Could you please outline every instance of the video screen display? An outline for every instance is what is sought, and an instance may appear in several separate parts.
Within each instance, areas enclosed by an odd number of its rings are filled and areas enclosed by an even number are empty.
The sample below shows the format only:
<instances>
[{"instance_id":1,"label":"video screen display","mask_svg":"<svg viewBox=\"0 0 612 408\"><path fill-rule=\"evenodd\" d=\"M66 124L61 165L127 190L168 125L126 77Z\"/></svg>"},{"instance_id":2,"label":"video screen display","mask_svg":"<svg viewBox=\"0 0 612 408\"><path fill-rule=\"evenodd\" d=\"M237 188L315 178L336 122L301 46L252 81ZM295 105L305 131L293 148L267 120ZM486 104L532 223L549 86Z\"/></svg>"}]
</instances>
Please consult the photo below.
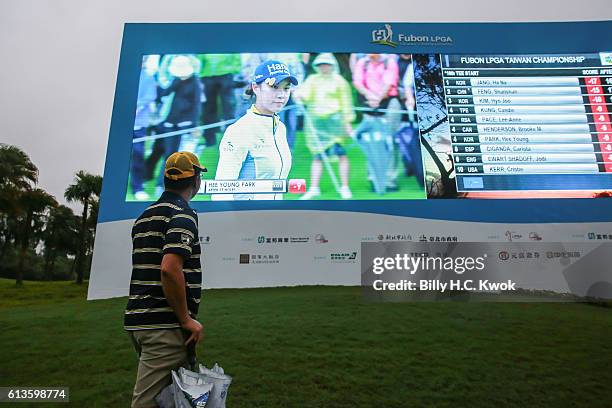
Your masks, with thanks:
<instances>
[{"instance_id":1,"label":"video screen display","mask_svg":"<svg viewBox=\"0 0 612 408\"><path fill-rule=\"evenodd\" d=\"M193 151L208 171L203 173L200 191L195 200L231 201L242 200L395 200L451 198L559 198L607 196L612 188L612 132L609 112L612 108L612 52L563 55L485 55L310 53L172 54L143 56L132 139L132 151L126 201L155 201L164 189L163 170L166 157L176 151Z\"/></svg>"}]
</instances>

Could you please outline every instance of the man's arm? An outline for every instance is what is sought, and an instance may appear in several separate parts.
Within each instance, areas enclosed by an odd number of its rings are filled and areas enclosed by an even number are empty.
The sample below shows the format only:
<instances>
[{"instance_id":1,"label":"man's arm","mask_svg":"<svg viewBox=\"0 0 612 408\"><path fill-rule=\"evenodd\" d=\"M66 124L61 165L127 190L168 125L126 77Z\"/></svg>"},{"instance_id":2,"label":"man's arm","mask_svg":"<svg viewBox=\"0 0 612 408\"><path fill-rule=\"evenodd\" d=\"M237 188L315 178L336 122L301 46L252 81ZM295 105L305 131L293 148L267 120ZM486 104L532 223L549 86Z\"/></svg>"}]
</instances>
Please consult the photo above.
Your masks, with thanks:
<instances>
[{"instance_id":1,"label":"man's arm","mask_svg":"<svg viewBox=\"0 0 612 408\"><path fill-rule=\"evenodd\" d=\"M165 254L162 259L161 268L161 278L164 294L169 304L172 308L178 319L181 324L185 323L190 317L187 306L186 297L185 281L183 273L183 259L180 255L174 254Z\"/></svg>"},{"instance_id":2,"label":"man's arm","mask_svg":"<svg viewBox=\"0 0 612 408\"><path fill-rule=\"evenodd\" d=\"M365 64L365 59L363 58L356 62L353 71L353 84L355 88L366 100L367 105L373 108L377 108L380 102L379 96L375 94L366 87L366 76L367 74Z\"/></svg>"},{"instance_id":3,"label":"man's arm","mask_svg":"<svg viewBox=\"0 0 612 408\"><path fill-rule=\"evenodd\" d=\"M188 310L186 299L185 279L183 273L183 259L180 255L170 253L163 255L161 266L161 279L163 291L168 303L173 310L179 321L182 328L190 332L191 336L187 340L185 344L192 342L198 343L203 338L203 327L198 321L190 317Z\"/></svg>"},{"instance_id":4,"label":"man's arm","mask_svg":"<svg viewBox=\"0 0 612 408\"><path fill-rule=\"evenodd\" d=\"M163 97L169 95L174 92L175 92L178 85L180 81L178 78L174 78L174 79L167 88L164 88L160 86L157 87L157 100L159 100Z\"/></svg>"}]
</instances>

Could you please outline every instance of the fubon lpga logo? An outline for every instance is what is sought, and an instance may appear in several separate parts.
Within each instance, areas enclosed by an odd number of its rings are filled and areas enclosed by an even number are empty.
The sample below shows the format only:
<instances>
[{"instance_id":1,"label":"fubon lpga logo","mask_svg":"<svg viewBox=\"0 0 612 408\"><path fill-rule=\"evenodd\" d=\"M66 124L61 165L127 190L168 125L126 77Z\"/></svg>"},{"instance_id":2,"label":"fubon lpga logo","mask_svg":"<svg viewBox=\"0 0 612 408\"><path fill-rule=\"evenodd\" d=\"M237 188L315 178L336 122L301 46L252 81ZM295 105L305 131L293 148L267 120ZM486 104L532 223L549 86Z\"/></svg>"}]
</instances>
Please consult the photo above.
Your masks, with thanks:
<instances>
[{"instance_id":1,"label":"fubon lpga logo","mask_svg":"<svg viewBox=\"0 0 612 408\"><path fill-rule=\"evenodd\" d=\"M371 43L388 46L395 48L399 45L452 45L454 39L450 36L444 35L414 34L415 33L400 33L396 36L397 40L394 39L394 33L391 24L385 24L383 27L371 31Z\"/></svg>"}]
</instances>

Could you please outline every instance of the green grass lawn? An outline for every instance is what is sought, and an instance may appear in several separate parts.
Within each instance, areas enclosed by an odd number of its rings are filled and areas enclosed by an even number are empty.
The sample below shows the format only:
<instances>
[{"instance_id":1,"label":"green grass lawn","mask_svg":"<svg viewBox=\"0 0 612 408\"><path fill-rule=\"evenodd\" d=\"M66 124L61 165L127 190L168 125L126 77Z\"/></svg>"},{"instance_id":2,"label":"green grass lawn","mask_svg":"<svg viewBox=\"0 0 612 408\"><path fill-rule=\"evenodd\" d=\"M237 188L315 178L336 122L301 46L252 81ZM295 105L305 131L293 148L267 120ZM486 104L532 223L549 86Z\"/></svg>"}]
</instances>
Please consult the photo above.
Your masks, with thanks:
<instances>
[{"instance_id":1,"label":"green grass lawn","mask_svg":"<svg viewBox=\"0 0 612 408\"><path fill-rule=\"evenodd\" d=\"M612 309L572 303L363 303L360 289L353 287L298 287L284 288L204 291L200 315L208 335L198 350L201 360L208 364L218 361L234 379L228 398L228 407L524 407L612 407ZM129 341L122 329L122 314L126 298L86 302L86 287L64 282L26 282L24 288L16 288L13 281L0 279L0 386L70 386L71 407L128 407L137 363Z\"/></svg>"},{"instance_id":2,"label":"green grass lawn","mask_svg":"<svg viewBox=\"0 0 612 408\"><path fill-rule=\"evenodd\" d=\"M398 191L388 192L383 195L379 195L372 191L368 177L368 169L366 156L354 140L346 146L347 154L350 163L349 186L353 194L354 200L399 199L425 199L426 195L423 187L419 185L415 176L407 176L403 174L403 165L399 163L399 172L397 180ZM292 165L289 178L305 179L308 187L310 180L310 171L312 156L307 149L303 132L299 131L296 136L296 140L292 156ZM219 155L218 144L204 150L200 156L200 161L207 167L208 171L205 175L205 179L214 179L216 172ZM335 190L329 173L324 169L320 182L321 195L315 199L322 200L341 200L340 194ZM156 176L151 180L145 183L145 191L149 194L153 201L157 200L156 189L157 178L161 167L161 160L156 171ZM337 158L332 157L331 166L339 183L340 182ZM300 199L301 194L285 194L284 198L288 200ZM211 196L199 195L193 200L198 201L209 201ZM126 201L134 201L134 197L129 186L126 195ZM152 146L150 140L147 144L149 151ZM218 142L223 135L218 134Z\"/></svg>"}]
</instances>

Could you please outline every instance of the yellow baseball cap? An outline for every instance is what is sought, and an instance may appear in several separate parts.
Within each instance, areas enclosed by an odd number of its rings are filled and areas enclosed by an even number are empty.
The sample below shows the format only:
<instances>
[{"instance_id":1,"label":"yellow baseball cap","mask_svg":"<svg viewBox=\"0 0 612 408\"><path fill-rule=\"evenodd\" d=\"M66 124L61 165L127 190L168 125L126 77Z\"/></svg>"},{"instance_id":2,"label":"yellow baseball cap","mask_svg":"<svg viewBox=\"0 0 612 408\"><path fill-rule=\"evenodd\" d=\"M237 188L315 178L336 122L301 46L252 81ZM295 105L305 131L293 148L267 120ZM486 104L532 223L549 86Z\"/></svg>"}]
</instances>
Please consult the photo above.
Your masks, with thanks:
<instances>
[{"instance_id":1,"label":"yellow baseball cap","mask_svg":"<svg viewBox=\"0 0 612 408\"><path fill-rule=\"evenodd\" d=\"M176 180L188 178L194 176L196 173L196 168L203 172L207 172L207 169L201 165L197 156L190 152L183 151L179 152L176 152L170 155L166 161L165 165L164 176L172 180Z\"/></svg>"}]
</instances>

